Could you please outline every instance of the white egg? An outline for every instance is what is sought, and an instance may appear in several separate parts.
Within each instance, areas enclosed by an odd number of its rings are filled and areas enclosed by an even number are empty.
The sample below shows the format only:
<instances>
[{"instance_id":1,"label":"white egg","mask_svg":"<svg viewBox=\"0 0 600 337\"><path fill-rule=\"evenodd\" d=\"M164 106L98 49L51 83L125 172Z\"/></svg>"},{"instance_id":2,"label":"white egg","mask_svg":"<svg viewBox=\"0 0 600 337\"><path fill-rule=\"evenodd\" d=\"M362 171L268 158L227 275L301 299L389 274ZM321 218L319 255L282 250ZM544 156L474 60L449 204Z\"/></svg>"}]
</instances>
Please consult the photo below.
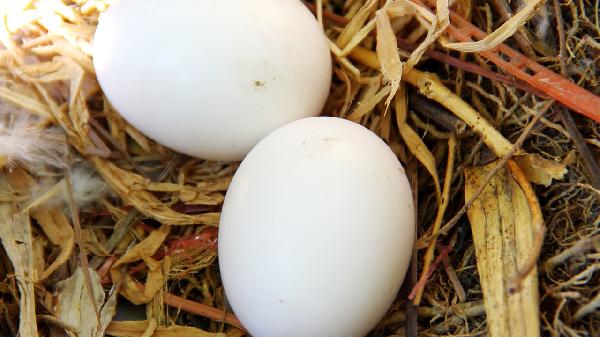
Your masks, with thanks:
<instances>
[{"instance_id":1,"label":"white egg","mask_svg":"<svg viewBox=\"0 0 600 337\"><path fill-rule=\"evenodd\" d=\"M241 160L254 145L271 131L284 124L297 119L319 115L328 94L331 77L331 60L326 39L316 20L300 0L116 0L101 17L94 38L94 64L99 82L108 99L127 121L151 138L177 151L201 158L215 160Z\"/></svg>"},{"instance_id":2,"label":"white egg","mask_svg":"<svg viewBox=\"0 0 600 337\"><path fill-rule=\"evenodd\" d=\"M414 240L414 209L411 190L402 166L390 148L372 132L357 124L339 118L313 117L291 122L269 134L248 154L237 171L227 192L220 223L218 249L220 270L226 294L235 314L254 337L357 337L364 336L378 323L396 297L409 264Z\"/></svg>"}]
</instances>

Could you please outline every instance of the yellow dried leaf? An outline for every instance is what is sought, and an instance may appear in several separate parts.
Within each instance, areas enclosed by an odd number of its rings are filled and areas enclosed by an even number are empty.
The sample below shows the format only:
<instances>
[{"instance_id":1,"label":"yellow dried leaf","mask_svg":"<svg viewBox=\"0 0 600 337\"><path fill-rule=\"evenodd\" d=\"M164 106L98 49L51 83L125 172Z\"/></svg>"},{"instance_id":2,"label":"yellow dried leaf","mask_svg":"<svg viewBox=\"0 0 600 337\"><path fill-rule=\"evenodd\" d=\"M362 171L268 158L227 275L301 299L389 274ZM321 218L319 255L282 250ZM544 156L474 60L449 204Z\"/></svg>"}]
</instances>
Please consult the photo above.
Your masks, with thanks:
<instances>
[{"instance_id":1,"label":"yellow dried leaf","mask_svg":"<svg viewBox=\"0 0 600 337\"><path fill-rule=\"evenodd\" d=\"M397 91L402 77L403 65L398 52L396 37L391 25L390 20L385 9L376 10L377 43L376 50L381 66L381 72L385 81L389 83L391 89L386 102L386 106L389 106L393 97Z\"/></svg>"},{"instance_id":2,"label":"yellow dried leaf","mask_svg":"<svg viewBox=\"0 0 600 337\"><path fill-rule=\"evenodd\" d=\"M107 335L119 337L141 337L148 328L150 324L148 321L113 321L108 326L106 331ZM156 327L153 334L150 336L155 337L228 337L223 333L209 333L196 328L191 327L174 325L170 327Z\"/></svg>"},{"instance_id":3,"label":"yellow dried leaf","mask_svg":"<svg viewBox=\"0 0 600 337\"><path fill-rule=\"evenodd\" d=\"M20 295L19 302L19 310L20 310L18 331L20 336L38 336L36 318L36 300L34 290L34 283L37 278L34 262L31 226L29 217L25 214L20 212L8 203L0 203L0 239L6 253L14 268L14 274Z\"/></svg>"},{"instance_id":4,"label":"yellow dried leaf","mask_svg":"<svg viewBox=\"0 0 600 337\"><path fill-rule=\"evenodd\" d=\"M74 232L63 212L59 208L47 209L41 206L30 211L30 215L36 220L52 244L56 245L60 247L60 253L50 265L39 277L38 281L43 280L53 273L56 269L62 265L68 260L72 253L74 248Z\"/></svg>"},{"instance_id":5,"label":"yellow dried leaf","mask_svg":"<svg viewBox=\"0 0 600 337\"><path fill-rule=\"evenodd\" d=\"M477 266L482 287L490 337L532 337L539 336L540 332L538 304L537 271L535 270L524 279L521 290L513 294L509 293L511 279L529 261L534 249L534 231L532 217L525 194L506 168L502 168L498 174L488 182L479 197L468 210L468 216L473 234L477 260ZM469 200L485 181L486 177L497 165L497 161L482 167L466 169L465 199Z\"/></svg>"},{"instance_id":6,"label":"yellow dried leaf","mask_svg":"<svg viewBox=\"0 0 600 337\"><path fill-rule=\"evenodd\" d=\"M378 92L370 96L366 97L361 101L357 107L347 118L355 122L359 122L361 119L363 117L372 111L378 103L382 101L386 96L389 96L391 88L388 86L384 86L386 87L381 88Z\"/></svg>"},{"instance_id":7,"label":"yellow dried leaf","mask_svg":"<svg viewBox=\"0 0 600 337\"><path fill-rule=\"evenodd\" d=\"M151 257L163 243L170 230L170 226L164 225L158 229L153 231L143 240L131 249L113 264L110 272L112 280L115 284L120 284L120 293L131 302L135 304L141 304L148 303L162 287L163 281L163 274L159 263L153 260ZM147 279L143 288L139 287L137 282L127 273L123 273L122 267L127 264L138 260L143 260L147 265L149 269Z\"/></svg>"},{"instance_id":8,"label":"yellow dried leaf","mask_svg":"<svg viewBox=\"0 0 600 337\"><path fill-rule=\"evenodd\" d=\"M553 180L562 180L568 171L566 163L546 159L536 154L523 154L515 157L514 159L517 163L529 181L538 184L549 186Z\"/></svg>"},{"instance_id":9,"label":"yellow dried leaf","mask_svg":"<svg viewBox=\"0 0 600 337\"><path fill-rule=\"evenodd\" d=\"M397 96L395 98L396 122L401 136L409 150L427 170L434 180L436 192L436 199L439 205L441 202L441 191L438 173L434 155L429 150L425 144L418 135L406 122L406 114L407 110L406 95L404 86L401 86Z\"/></svg>"}]
</instances>

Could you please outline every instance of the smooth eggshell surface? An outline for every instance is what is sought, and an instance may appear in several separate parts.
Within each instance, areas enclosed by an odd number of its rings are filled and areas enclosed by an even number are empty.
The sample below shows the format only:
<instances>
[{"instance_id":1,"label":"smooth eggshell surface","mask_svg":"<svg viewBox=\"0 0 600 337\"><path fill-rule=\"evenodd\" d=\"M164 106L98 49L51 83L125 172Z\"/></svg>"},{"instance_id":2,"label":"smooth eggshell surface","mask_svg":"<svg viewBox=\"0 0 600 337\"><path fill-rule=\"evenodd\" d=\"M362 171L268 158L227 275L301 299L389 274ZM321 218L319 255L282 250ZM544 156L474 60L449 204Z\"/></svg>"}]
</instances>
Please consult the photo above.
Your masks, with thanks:
<instances>
[{"instance_id":1,"label":"smooth eggshell surface","mask_svg":"<svg viewBox=\"0 0 600 337\"><path fill-rule=\"evenodd\" d=\"M411 190L402 166L390 148L372 132L357 124L339 118L313 117L292 122L272 132L249 153L237 171L227 192L220 223L218 252L220 269L226 294L235 314L254 337L362 337L376 325L394 300L405 275L410 260L414 239L414 209Z\"/></svg>"},{"instance_id":2,"label":"smooth eggshell surface","mask_svg":"<svg viewBox=\"0 0 600 337\"><path fill-rule=\"evenodd\" d=\"M328 94L331 77L331 60L325 36L314 17L300 0L117 0L101 15L94 39L94 64L99 82L109 101L127 121L151 138L177 151L201 158L215 160L241 160L256 143L274 129L294 120L319 114Z\"/></svg>"}]
</instances>

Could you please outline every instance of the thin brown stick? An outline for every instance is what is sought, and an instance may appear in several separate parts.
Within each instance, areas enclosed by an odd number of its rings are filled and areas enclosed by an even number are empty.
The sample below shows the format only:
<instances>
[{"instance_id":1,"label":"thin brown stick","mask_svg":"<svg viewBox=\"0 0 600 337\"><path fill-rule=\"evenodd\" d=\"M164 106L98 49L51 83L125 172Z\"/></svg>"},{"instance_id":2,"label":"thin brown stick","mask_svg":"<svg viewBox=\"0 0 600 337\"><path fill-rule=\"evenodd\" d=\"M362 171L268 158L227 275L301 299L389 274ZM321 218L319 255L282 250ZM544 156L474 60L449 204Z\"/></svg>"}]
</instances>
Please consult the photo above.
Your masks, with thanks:
<instances>
[{"instance_id":1,"label":"thin brown stick","mask_svg":"<svg viewBox=\"0 0 600 337\"><path fill-rule=\"evenodd\" d=\"M65 171L66 192L68 201L68 206L70 211L74 229L76 241L79 247L79 257L85 282L85 286L90 300L92 304L96 317L98 325L100 324L100 311L94 299L95 298L92 286L90 269L89 264L83 243L81 225L79 215L79 210L74 198L71 178L70 169L72 161L68 147L66 152L67 156L67 167Z\"/></svg>"},{"instance_id":2,"label":"thin brown stick","mask_svg":"<svg viewBox=\"0 0 600 337\"><path fill-rule=\"evenodd\" d=\"M405 337L418 337L418 310L411 300L407 300L405 306L406 319L405 332ZM418 193L419 189L418 182L418 161L413 159L409 161L408 174L411 187L414 206L414 211L415 223L419 223L418 214ZM404 286L410 290L414 288L418 281L418 251L416 247L417 237L417 232L415 229L415 237L412 252L411 261Z\"/></svg>"},{"instance_id":3,"label":"thin brown stick","mask_svg":"<svg viewBox=\"0 0 600 337\"><path fill-rule=\"evenodd\" d=\"M208 318L215 321L228 323L237 327L243 329L241 322L234 315L218 309L177 296L169 293L164 293L164 301L167 305L204 317Z\"/></svg>"},{"instance_id":4,"label":"thin brown stick","mask_svg":"<svg viewBox=\"0 0 600 337\"><path fill-rule=\"evenodd\" d=\"M423 288L428 280L436 269L440 262L448 255L452 248L448 246L442 246L442 250L436 259L432 264L425 277L421 277L413 289L409 297L411 300L415 298L419 289Z\"/></svg>"},{"instance_id":5,"label":"thin brown stick","mask_svg":"<svg viewBox=\"0 0 600 337\"><path fill-rule=\"evenodd\" d=\"M465 133L467 127L466 123L453 115L444 108L427 99L411 90L409 104L414 110L430 118L441 126L457 135L461 135Z\"/></svg>"},{"instance_id":6,"label":"thin brown stick","mask_svg":"<svg viewBox=\"0 0 600 337\"><path fill-rule=\"evenodd\" d=\"M560 4L558 0L554 0L553 3L554 11L557 25L557 29L559 37L559 54L558 56L561 72L563 76L567 73L566 68L565 57L567 53L566 50L566 41L564 27L564 22L561 9Z\"/></svg>"}]
</instances>

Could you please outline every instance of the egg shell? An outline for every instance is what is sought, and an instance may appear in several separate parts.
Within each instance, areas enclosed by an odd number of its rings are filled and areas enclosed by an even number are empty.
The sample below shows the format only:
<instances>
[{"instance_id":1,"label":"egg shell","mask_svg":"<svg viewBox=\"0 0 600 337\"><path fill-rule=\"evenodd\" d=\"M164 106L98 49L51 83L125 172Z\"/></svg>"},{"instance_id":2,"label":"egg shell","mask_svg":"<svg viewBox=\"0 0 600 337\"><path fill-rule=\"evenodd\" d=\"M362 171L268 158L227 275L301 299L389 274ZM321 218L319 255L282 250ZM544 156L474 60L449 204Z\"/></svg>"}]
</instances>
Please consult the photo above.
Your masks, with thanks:
<instances>
[{"instance_id":1,"label":"egg shell","mask_svg":"<svg viewBox=\"0 0 600 337\"><path fill-rule=\"evenodd\" d=\"M294 120L319 114L328 95L331 78L331 59L326 39L317 21L300 0L116 0L100 18L94 38L93 61L99 82L109 101L128 122L154 140L177 151L193 156L214 160L241 160L256 143L274 129Z\"/></svg>"},{"instance_id":2,"label":"egg shell","mask_svg":"<svg viewBox=\"0 0 600 337\"><path fill-rule=\"evenodd\" d=\"M409 264L414 240L414 209L411 190L402 166L390 148L376 135L362 126L346 120L332 117L313 117L292 122L269 134L249 153L237 171L227 192L220 221L218 250L220 270L226 294L235 314L254 337L321 337L337 336L342 337L363 336L377 324L395 299Z\"/></svg>"}]
</instances>

